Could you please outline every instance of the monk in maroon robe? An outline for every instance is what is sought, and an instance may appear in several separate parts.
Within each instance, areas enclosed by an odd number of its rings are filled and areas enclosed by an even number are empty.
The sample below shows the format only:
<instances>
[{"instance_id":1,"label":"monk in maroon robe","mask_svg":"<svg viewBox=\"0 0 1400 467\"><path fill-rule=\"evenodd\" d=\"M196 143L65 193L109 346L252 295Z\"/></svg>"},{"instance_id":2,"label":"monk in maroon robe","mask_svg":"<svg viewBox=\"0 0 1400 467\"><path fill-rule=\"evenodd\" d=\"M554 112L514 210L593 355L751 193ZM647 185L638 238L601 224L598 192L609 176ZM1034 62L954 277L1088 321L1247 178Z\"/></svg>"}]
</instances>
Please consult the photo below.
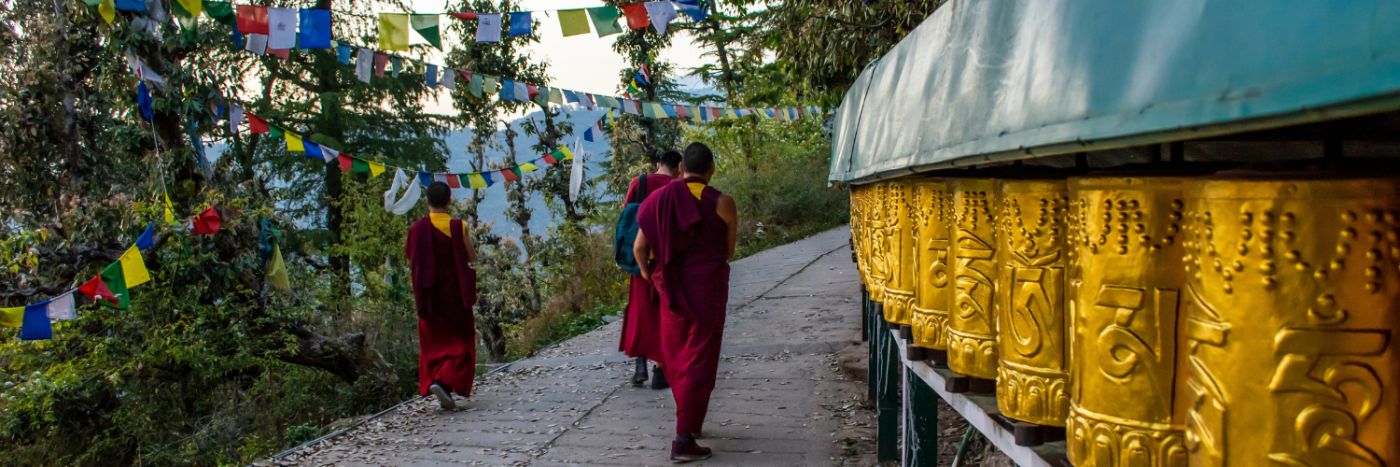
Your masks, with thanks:
<instances>
[{"instance_id":1,"label":"monk in maroon robe","mask_svg":"<svg viewBox=\"0 0 1400 467\"><path fill-rule=\"evenodd\" d=\"M707 185L715 170L713 154L704 144L692 143L683 153L682 178L654 193L643 202L638 213L639 234L633 249L644 277L650 280L661 296L661 334L662 368L671 384L677 412L676 437L672 445L671 460L679 462L707 459L713 452L697 443L716 381L729 289L729 258L733 255L736 237L737 209L733 199Z\"/></svg>"},{"instance_id":2,"label":"monk in maroon robe","mask_svg":"<svg viewBox=\"0 0 1400 467\"><path fill-rule=\"evenodd\" d=\"M477 298L475 271L470 266L475 256L465 225L460 219L453 219L446 211L451 199L450 187L443 182L433 182L428 188L429 215L410 226L404 252L408 258L417 313L420 344L419 373L419 394L435 396L444 410L456 409L452 393L470 397L476 366L476 335L472 308Z\"/></svg>"},{"instance_id":3,"label":"monk in maroon robe","mask_svg":"<svg viewBox=\"0 0 1400 467\"><path fill-rule=\"evenodd\" d=\"M648 378L647 361L661 362L660 341L660 296L648 280L639 275L629 277L629 301L623 317L620 351L636 359L636 367L632 380L633 386L641 386ZM640 202L675 180L682 157L679 152L673 150L664 152L655 162L655 173L643 175L631 181L624 203ZM651 387L658 390L668 387L664 374L659 367L652 368ZM639 192L643 176L645 179L646 192Z\"/></svg>"}]
</instances>

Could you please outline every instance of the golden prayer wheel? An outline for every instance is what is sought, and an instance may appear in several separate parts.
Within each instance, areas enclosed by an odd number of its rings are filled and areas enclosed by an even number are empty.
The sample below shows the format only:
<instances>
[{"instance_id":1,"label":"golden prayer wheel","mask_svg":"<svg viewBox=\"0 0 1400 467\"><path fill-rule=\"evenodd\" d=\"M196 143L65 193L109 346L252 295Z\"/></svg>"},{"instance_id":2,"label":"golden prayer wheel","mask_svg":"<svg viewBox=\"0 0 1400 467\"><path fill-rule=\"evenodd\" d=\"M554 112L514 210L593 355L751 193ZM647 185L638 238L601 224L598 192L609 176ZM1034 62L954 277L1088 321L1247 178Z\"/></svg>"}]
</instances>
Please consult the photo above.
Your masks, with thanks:
<instances>
[{"instance_id":1,"label":"golden prayer wheel","mask_svg":"<svg viewBox=\"0 0 1400 467\"><path fill-rule=\"evenodd\" d=\"M850 191L850 213L851 245L857 259L857 268L862 284L865 284L868 290L871 279L869 275L869 265L870 259L866 247L867 243L865 225L863 221L865 207L864 205L868 190L867 186L851 186Z\"/></svg>"},{"instance_id":2,"label":"golden prayer wheel","mask_svg":"<svg viewBox=\"0 0 1400 467\"><path fill-rule=\"evenodd\" d=\"M1067 186L1064 179L1037 179L1033 180L1003 180L998 186L997 196L995 249L998 260L994 307L996 338L998 343L997 404L1002 414L1017 420L1045 426L1064 426L1069 404L1068 379L1067 315L1065 311L1066 238L1065 217L1068 209Z\"/></svg>"},{"instance_id":3,"label":"golden prayer wheel","mask_svg":"<svg viewBox=\"0 0 1400 467\"><path fill-rule=\"evenodd\" d=\"M1106 177L1070 178L1071 205L1068 223L1070 255L1069 307L1071 319L1071 413L1067 422L1068 458L1077 467L1184 467L1187 461L1183 420L1174 416L1182 403L1174 397L1177 367L1178 313L1184 279L1180 236L1185 178L1167 177Z\"/></svg>"},{"instance_id":4,"label":"golden prayer wheel","mask_svg":"<svg viewBox=\"0 0 1400 467\"><path fill-rule=\"evenodd\" d=\"M1186 421L1186 446L1192 466L1288 465L1299 466L1393 466L1400 462L1400 366L1395 340L1400 329L1400 179L1330 177L1303 173L1297 179L1217 178L1189 182L1186 188L1184 236L1186 287L1182 297L1185 317L1178 388L1179 410Z\"/></svg>"},{"instance_id":5,"label":"golden prayer wheel","mask_svg":"<svg viewBox=\"0 0 1400 467\"><path fill-rule=\"evenodd\" d=\"M951 370L961 375L993 380L997 375L997 360L996 337L992 312L996 273L996 245L993 209L996 198L996 180L989 178L953 179L953 222L950 247L954 290L951 298L947 334L948 365Z\"/></svg>"},{"instance_id":6,"label":"golden prayer wheel","mask_svg":"<svg viewBox=\"0 0 1400 467\"><path fill-rule=\"evenodd\" d=\"M947 348L945 332L952 293L952 283L949 262L949 243L952 221L953 196L947 179L921 179L913 181L913 195L910 210L913 218L914 240L914 302L911 315L914 346L942 351Z\"/></svg>"},{"instance_id":7,"label":"golden prayer wheel","mask_svg":"<svg viewBox=\"0 0 1400 467\"><path fill-rule=\"evenodd\" d=\"M885 283L889 276L888 243L885 226L887 216L884 212L884 200L887 189L885 182L868 185L864 190L865 194L862 202L863 226L865 243L863 247L869 260L866 286L872 301L883 302Z\"/></svg>"},{"instance_id":8,"label":"golden prayer wheel","mask_svg":"<svg viewBox=\"0 0 1400 467\"><path fill-rule=\"evenodd\" d=\"M889 270L884 289L885 320L893 324L902 325L912 325L911 315L914 296L914 259L913 220L910 214L910 203L912 196L912 184L906 179L884 182L886 189L882 205L885 233L887 238L886 251Z\"/></svg>"}]
</instances>

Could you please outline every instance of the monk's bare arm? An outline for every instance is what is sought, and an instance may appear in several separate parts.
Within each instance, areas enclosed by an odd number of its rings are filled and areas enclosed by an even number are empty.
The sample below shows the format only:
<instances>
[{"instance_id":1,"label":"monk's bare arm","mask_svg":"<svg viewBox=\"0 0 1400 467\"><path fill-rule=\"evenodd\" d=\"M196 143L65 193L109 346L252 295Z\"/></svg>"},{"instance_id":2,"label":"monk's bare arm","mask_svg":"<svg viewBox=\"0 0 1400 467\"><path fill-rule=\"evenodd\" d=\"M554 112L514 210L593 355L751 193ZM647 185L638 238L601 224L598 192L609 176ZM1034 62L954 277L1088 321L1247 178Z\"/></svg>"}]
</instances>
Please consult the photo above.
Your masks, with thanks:
<instances>
[{"instance_id":1,"label":"monk's bare arm","mask_svg":"<svg viewBox=\"0 0 1400 467\"><path fill-rule=\"evenodd\" d=\"M735 252L737 240L737 234L738 216L736 204L732 198L726 195L722 195L717 202L717 214L728 224L728 248L726 258L732 258Z\"/></svg>"},{"instance_id":2,"label":"monk's bare arm","mask_svg":"<svg viewBox=\"0 0 1400 467\"><path fill-rule=\"evenodd\" d=\"M641 276L645 279L650 280L651 273L650 270L650 249L644 234L639 230L633 246L633 253L639 267Z\"/></svg>"}]
</instances>

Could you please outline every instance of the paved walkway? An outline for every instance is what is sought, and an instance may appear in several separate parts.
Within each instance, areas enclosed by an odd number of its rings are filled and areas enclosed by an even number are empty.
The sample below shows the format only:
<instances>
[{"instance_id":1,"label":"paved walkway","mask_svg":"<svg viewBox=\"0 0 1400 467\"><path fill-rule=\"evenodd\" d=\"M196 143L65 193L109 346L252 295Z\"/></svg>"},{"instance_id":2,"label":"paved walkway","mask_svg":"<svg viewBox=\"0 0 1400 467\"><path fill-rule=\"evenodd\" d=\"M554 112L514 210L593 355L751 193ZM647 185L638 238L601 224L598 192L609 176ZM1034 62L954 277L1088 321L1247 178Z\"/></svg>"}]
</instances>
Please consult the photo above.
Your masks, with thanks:
<instances>
[{"instance_id":1,"label":"paved walkway","mask_svg":"<svg viewBox=\"0 0 1400 467\"><path fill-rule=\"evenodd\" d=\"M719 376L702 442L716 451L715 458L694 465L867 465L873 462L871 417L859 401L866 387L843 370L837 355L845 355L848 368L864 350L858 345L860 325L858 279L847 244L849 229L842 227L746 258L733 264L730 305ZM481 379L465 410L443 412L429 399L418 400L336 438L298 452L276 463L289 465L667 465L675 408L669 392L632 387L628 381L633 365L615 349L620 324L612 323Z\"/></svg>"}]
</instances>

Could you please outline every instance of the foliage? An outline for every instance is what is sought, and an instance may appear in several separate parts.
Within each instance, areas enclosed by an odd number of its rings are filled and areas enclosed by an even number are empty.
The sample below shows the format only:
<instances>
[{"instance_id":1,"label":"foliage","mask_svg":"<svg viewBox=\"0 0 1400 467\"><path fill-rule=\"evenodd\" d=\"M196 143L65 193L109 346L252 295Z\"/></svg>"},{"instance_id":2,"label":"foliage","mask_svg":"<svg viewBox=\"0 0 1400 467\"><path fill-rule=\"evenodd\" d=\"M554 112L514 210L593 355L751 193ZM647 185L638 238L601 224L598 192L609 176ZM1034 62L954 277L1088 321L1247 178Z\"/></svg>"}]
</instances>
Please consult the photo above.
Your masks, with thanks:
<instances>
[{"instance_id":1,"label":"foliage","mask_svg":"<svg viewBox=\"0 0 1400 467\"><path fill-rule=\"evenodd\" d=\"M826 162L830 152L830 143L823 138L820 123L811 118L792 123L747 119L690 129L688 139L707 144L716 155L717 172L711 184L736 200L740 216L736 256L743 256L804 237L847 222L849 201L845 189L826 187Z\"/></svg>"}]
</instances>

